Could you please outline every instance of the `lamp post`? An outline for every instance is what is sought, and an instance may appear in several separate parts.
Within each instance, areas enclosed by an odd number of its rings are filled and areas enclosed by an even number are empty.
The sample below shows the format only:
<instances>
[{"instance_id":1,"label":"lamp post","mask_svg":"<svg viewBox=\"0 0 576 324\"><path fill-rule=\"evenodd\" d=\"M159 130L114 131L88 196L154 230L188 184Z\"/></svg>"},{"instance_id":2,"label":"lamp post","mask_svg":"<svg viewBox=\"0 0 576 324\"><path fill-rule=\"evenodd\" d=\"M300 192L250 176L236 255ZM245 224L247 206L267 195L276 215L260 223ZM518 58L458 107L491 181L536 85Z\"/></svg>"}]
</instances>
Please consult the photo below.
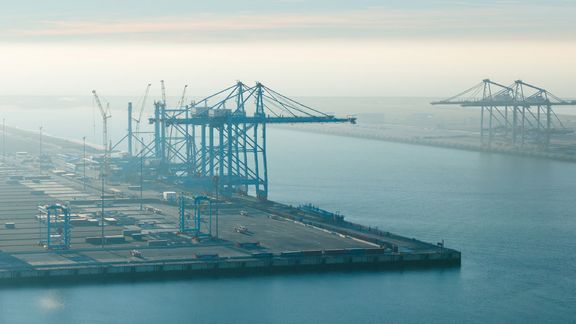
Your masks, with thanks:
<instances>
[{"instance_id":1,"label":"lamp post","mask_svg":"<svg viewBox=\"0 0 576 324\"><path fill-rule=\"evenodd\" d=\"M42 157L42 132L43 128L41 125L39 128L39 149L40 151L39 156Z\"/></svg>"},{"instance_id":2,"label":"lamp post","mask_svg":"<svg viewBox=\"0 0 576 324\"><path fill-rule=\"evenodd\" d=\"M86 138L84 135L83 140L83 189L86 190Z\"/></svg>"},{"instance_id":3,"label":"lamp post","mask_svg":"<svg viewBox=\"0 0 576 324\"><path fill-rule=\"evenodd\" d=\"M3 160L5 163L6 155L6 129L5 120L3 117Z\"/></svg>"},{"instance_id":4,"label":"lamp post","mask_svg":"<svg viewBox=\"0 0 576 324\"><path fill-rule=\"evenodd\" d=\"M100 173L101 177L101 244L102 248L104 248L105 240L105 235L104 237L105 232L104 225L105 203L105 188L106 166L106 151L105 151L101 165ZM106 150L107 148L104 149Z\"/></svg>"},{"instance_id":5,"label":"lamp post","mask_svg":"<svg viewBox=\"0 0 576 324\"><path fill-rule=\"evenodd\" d=\"M219 177L217 174L213 179L214 181L216 193L216 218L215 216L216 223L215 221L216 229L216 239L220 238L219 237Z\"/></svg>"},{"instance_id":6,"label":"lamp post","mask_svg":"<svg viewBox=\"0 0 576 324\"><path fill-rule=\"evenodd\" d=\"M144 210L143 209L143 168L144 154L144 150L145 148L143 144L143 147L140 153L140 211ZM144 143L143 140L143 138L141 138L141 142Z\"/></svg>"},{"instance_id":7,"label":"lamp post","mask_svg":"<svg viewBox=\"0 0 576 324\"><path fill-rule=\"evenodd\" d=\"M105 187L104 172L102 172L101 179L101 241L102 249L104 246L104 215L105 209L104 205L105 201L104 194Z\"/></svg>"}]
</instances>

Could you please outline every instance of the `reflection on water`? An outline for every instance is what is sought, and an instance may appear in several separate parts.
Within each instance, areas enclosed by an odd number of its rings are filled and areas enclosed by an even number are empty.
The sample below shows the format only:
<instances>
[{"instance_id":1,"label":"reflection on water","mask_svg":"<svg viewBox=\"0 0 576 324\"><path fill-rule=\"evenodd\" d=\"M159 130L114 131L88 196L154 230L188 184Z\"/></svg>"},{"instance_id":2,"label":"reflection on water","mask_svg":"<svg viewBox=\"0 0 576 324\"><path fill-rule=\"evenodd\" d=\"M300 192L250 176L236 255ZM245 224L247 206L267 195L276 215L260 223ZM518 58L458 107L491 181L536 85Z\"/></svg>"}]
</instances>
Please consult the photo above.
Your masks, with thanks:
<instances>
[{"instance_id":1,"label":"reflection on water","mask_svg":"<svg viewBox=\"0 0 576 324\"><path fill-rule=\"evenodd\" d=\"M58 310L64 307L64 304L62 300L58 290L52 290L52 289L39 296L38 303L37 303L41 310L48 311L53 311Z\"/></svg>"}]
</instances>

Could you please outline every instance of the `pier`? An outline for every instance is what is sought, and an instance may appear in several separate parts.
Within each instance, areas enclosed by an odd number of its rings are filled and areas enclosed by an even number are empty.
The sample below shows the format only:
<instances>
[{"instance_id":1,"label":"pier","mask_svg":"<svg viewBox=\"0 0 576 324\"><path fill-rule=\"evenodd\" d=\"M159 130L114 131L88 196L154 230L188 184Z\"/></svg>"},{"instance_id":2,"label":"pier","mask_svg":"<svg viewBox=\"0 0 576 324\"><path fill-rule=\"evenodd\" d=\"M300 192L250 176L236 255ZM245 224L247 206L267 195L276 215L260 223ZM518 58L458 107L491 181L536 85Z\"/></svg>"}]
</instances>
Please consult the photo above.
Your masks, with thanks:
<instances>
[{"instance_id":1,"label":"pier","mask_svg":"<svg viewBox=\"0 0 576 324\"><path fill-rule=\"evenodd\" d=\"M104 224L100 223L101 200L94 180L83 190L83 180L74 174L37 169L34 162L22 162L29 158L23 155L10 158L0 166L0 213L2 217L0 232L0 282L13 282L43 280L89 279L97 277L163 276L169 274L199 274L276 272L280 271L369 268L373 269L412 266L459 266L460 252L434 244L430 244L346 221L343 216L331 217L329 212L289 206L246 196L235 196L212 201L212 223L208 218L202 219L200 231L183 233L180 229L180 207L178 202L162 199L163 184L150 184L141 200L129 184L117 183L113 194L106 202ZM62 248L50 248L46 246L46 220L41 207L57 202L70 209L70 229L69 246ZM54 241L63 235L59 217L52 220ZM104 245L100 238L104 228Z\"/></svg>"}]
</instances>

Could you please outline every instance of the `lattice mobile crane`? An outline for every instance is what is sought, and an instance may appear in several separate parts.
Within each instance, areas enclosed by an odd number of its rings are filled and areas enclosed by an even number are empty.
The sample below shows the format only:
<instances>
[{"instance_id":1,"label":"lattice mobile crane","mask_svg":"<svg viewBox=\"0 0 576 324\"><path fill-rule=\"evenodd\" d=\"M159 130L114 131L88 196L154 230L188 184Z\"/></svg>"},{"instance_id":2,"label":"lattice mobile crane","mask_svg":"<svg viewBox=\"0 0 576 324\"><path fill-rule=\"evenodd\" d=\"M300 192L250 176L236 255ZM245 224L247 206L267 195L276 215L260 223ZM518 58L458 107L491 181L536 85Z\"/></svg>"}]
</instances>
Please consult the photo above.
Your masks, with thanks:
<instances>
[{"instance_id":1,"label":"lattice mobile crane","mask_svg":"<svg viewBox=\"0 0 576 324\"><path fill-rule=\"evenodd\" d=\"M143 113L146 103L148 97L151 84L149 83L146 88L145 93L143 97L141 106L139 112L138 117L139 118L134 120L136 123L136 134L138 134L139 133L140 125L143 115Z\"/></svg>"},{"instance_id":2,"label":"lattice mobile crane","mask_svg":"<svg viewBox=\"0 0 576 324\"><path fill-rule=\"evenodd\" d=\"M103 107L99 97L94 89L92 92L94 96L97 105L101 114L103 123L103 142L104 152L103 167L103 171L101 176L104 177L107 173L109 157L108 136L107 121L111 116L109 106L108 104L106 110Z\"/></svg>"}]
</instances>

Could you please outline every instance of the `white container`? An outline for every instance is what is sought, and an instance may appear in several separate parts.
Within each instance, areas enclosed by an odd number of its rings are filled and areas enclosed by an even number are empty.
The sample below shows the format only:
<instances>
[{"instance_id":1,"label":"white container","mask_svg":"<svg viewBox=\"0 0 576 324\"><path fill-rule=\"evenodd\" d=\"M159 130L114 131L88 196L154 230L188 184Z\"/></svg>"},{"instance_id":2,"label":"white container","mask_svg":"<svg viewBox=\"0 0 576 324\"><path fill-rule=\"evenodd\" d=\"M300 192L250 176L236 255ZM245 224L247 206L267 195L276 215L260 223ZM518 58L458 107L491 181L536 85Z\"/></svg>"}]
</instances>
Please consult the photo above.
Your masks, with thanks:
<instances>
[{"instance_id":1,"label":"white container","mask_svg":"<svg viewBox=\"0 0 576 324\"><path fill-rule=\"evenodd\" d=\"M163 192L163 198L165 201L169 201L171 202L176 201L177 197L177 196L176 192L170 191L165 191L167 192Z\"/></svg>"}]
</instances>

